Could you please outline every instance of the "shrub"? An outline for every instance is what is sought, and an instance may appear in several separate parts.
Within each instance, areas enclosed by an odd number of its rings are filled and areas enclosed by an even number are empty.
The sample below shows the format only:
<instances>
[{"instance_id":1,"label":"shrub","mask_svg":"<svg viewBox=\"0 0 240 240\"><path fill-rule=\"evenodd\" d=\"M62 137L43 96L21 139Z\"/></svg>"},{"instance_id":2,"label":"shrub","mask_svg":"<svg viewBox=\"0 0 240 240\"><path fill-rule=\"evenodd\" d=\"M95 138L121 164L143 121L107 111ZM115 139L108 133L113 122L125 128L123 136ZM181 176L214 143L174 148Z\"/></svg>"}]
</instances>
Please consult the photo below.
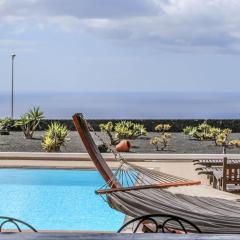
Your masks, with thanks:
<instances>
[{"instance_id":1,"label":"shrub","mask_svg":"<svg viewBox=\"0 0 240 240\"><path fill-rule=\"evenodd\" d=\"M171 129L171 125L169 124L159 124L155 127L155 131L157 131L161 134L159 136L155 137L154 137L150 140L150 144L155 146L157 151L159 151L159 146L161 151L162 150L163 151L168 145L171 139L171 134L165 132L168 131Z\"/></svg>"},{"instance_id":2,"label":"shrub","mask_svg":"<svg viewBox=\"0 0 240 240\"><path fill-rule=\"evenodd\" d=\"M114 139L112 134L114 126L112 122L106 122L108 123L103 124L105 123L99 125L101 131L106 133L109 137L110 139L111 145L114 145L116 142Z\"/></svg>"},{"instance_id":3,"label":"shrub","mask_svg":"<svg viewBox=\"0 0 240 240\"><path fill-rule=\"evenodd\" d=\"M232 140L230 141L229 142L229 146L231 146L235 147L240 148L240 140Z\"/></svg>"},{"instance_id":4,"label":"shrub","mask_svg":"<svg viewBox=\"0 0 240 240\"><path fill-rule=\"evenodd\" d=\"M155 146L157 152L158 151L159 151L160 138L158 137L153 137L152 139L151 137L150 144Z\"/></svg>"},{"instance_id":5,"label":"shrub","mask_svg":"<svg viewBox=\"0 0 240 240\"><path fill-rule=\"evenodd\" d=\"M160 138L160 142L162 146L161 149L162 150L163 150L167 147L169 142L170 142L171 138L171 134L169 133L163 133L163 134Z\"/></svg>"},{"instance_id":6,"label":"shrub","mask_svg":"<svg viewBox=\"0 0 240 240\"><path fill-rule=\"evenodd\" d=\"M3 118L5 119L1 119L0 122L0 133L3 134L9 134L9 130L13 125L13 120L10 118Z\"/></svg>"},{"instance_id":7,"label":"shrub","mask_svg":"<svg viewBox=\"0 0 240 240\"><path fill-rule=\"evenodd\" d=\"M145 136L147 133L146 129L143 124L134 123L130 121L122 121L117 123L116 122L115 129L114 127L116 133L116 137L119 139L135 139L141 136Z\"/></svg>"},{"instance_id":8,"label":"shrub","mask_svg":"<svg viewBox=\"0 0 240 240\"><path fill-rule=\"evenodd\" d=\"M218 145L223 145L221 146L226 145L227 145L228 141L228 135L223 133L222 133L218 135L216 139L217 146Z\"/></svg>"},{"instance_id":9,"label":"shrub","mask_svg":"<svg viewBox=\"0 0 240 240\"><path fill-rule=\"evenodd\" d=\"M222 133L228 136L232 133L232 130L228 128L224 129L223 128Z\"/></svg>"},{"instance_id":10,"label":"shrub","mask_svg":"<svg viewBox=\"0 0 240 240\"><path fill-rule=\"evenodd\" d=\"M29 112L24 114L20 119L16 121L15 126L20 126L24 134L25 138L29 139L33 138L34 131L36 130L40 123L40 122L44 117L44 115L42 111L41 112L39 107L35 108L34 106L34 108L29 110Z\"/></svg>"},{"instance_id":11,"label":"shrub","mask_svg":"<svg viewBox=\"0 0 240 240\"><path fill-rule=\"evenodd\" d=\"M205 122L201 124L196 127L187 126L187 127L183 129L183 131L185 134L195 138L196 139L201 141L206 140L213 140L217 144L216 142L218 137L221 133L226 133L230 131L229 135L231 132L231 130L229 129L223 129L213 127L210 125L206 123L206 120Z\"/></svg>"},{"instance_id":12,"label":"shrub","mask_svg":"<svg viewBox=\"0 0 240 240\"><path fill-rule=\"evenodd\" d=\"M195 132L196 131L196 127L188 126L187 127L183 129L183 133L187 135L192 135L194 131Z\"/></svg>"},{"instance_id":13,"label":"shrub","mask_svg":"<svg viewBox=\"0 0 240 240\"><path fill-rule=\"evenodd\" d=\"M155 131L161 132L165 132L170 130L171 129L171 125L169 124L159 124L155 127Z\"/></svg>"},{"instance_id":14,"label":"shrub","mask_svg":"<svg viewBox=\"0 0 240 240\"><path fill-rule=\"evenodd\" d=\"M219 133L216 137L216 141L217 145L223 145L224 143L228 143L228 138L232 131L229 129L225 129L221 131L220 134Z\"/></svg>"},{"instance_id":15,"label":"shrub","mask_svg":"<svg viewBox=\"0 0 240 240\"><path fill-rule=\"evenodd\" d=\"M208 133L211 128L212 127L208 124L207 123L205 120L203 123L198 126L198 130L205 133Z\"/></svg>"},{"instance_id":16,"label":"shrub","mask_svg":"<svg viewBox=\"0 0 240 240\"><path fill-rule=\"evenodd\" d=\"M193 131L193 137L194 137L199 140L208 140L212 139L210 131L211 127L208 123L207 125L207 122L205 122L201 124L194 130L196 131Z\"/></svg>"},{"instance_id":17,"label":"shrub","mask_svg":"<svg viewBox=\"0 0 240 240\"><path fill-rule=\"evenodd\" d=\"M68 139L67 138L69 132L66 126L61 124L57 122L54 122L49 125L48 124L48 129L45 134L43 138L42 146L45 151L50 152L59 152L62 145L63 147Z\"/></svg>"},{"instance_id":18,"label":"shrub","mask_svg":"<svg viewBox=\"0 0 240 240\"><path fill-rule=\"evenodd\" d=\"M157 151L159 151L159 146L161 151L162 151L167 147L169 142L170 142L171 136L171 134L169 133L164 133L159 137L154 137L150 140L150 144L155 146Z\"/></svg>"},{"instance_id":19,"label":"shrub","mask_svg":"<svg viewBox=\"0 0 240 240\"><path fill-rule=\"evenodd\" d=\"M215 141L215 145L216 143L216 141L219 135L224 131L226 131L219 128L214 128L213 126L210 130L210 134L209 132L210 136L210 140L211 139Z\"/></svg>"}]
</instances>

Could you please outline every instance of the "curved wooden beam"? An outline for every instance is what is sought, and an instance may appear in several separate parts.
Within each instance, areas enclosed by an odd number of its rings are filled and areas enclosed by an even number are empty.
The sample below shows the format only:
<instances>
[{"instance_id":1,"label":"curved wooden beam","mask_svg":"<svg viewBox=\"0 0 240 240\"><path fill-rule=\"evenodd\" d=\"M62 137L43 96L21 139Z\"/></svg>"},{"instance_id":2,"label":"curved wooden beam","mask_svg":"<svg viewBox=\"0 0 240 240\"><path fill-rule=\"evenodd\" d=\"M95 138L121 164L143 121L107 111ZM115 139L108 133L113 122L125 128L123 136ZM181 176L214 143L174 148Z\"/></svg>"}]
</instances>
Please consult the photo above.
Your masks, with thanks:
<instances>
[{"instance_id":1,"label":"curved wooden beam","mask_svg":"<svg viewBox=\"0 0 240 240\"><path fill-rule=\"evenodd\" d=\"M114 176L111 170L104 159L103 158L90 133L86 122L82 114L81 113L77 113L73 115L73 122L75 126L76 130L77 130L90 157L101 175L108 184L110 188L116 188L121 187L121 185Z\"/></svg>"},{"instance_id":2,"label":"curved wooden beam","mask_svg":"<svg viewBox=\"0 0 240 240\"><path fill-rule=\"evenodd\" d=\"M188 186L195 185L200 185L201 183L201 181L186 181L182 182L178 182L162 183L156 184L144 185L138 186L126 187L116 188L100 190L95 191L95 193L99 195L111 193L118 192L124 192L134 190L150 189L155 188L160 188L162 189L172 187Z\"/></svg>"}]
</instances>

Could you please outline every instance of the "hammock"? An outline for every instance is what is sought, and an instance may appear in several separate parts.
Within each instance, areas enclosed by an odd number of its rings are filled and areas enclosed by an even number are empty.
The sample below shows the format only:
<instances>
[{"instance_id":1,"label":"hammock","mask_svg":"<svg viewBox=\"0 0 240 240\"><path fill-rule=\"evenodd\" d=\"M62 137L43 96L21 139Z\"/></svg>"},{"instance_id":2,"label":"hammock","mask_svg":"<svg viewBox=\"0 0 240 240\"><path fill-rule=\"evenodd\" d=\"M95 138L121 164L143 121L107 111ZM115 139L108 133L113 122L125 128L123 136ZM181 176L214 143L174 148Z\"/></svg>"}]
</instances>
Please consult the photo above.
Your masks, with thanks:
<instances>
[{"instance_id":1,"label":"hammock","mask_svg":"<svg viewBox=\"0 0 240 240\"><path fill-rule=\"evenodd\" d=\"M208 186L200 185L200 181L194 181L149 169L128 162L113 149L109 146L94 132L97 137L112 151L115 156L116 160L119 160L119 168L114 172L111 171L98 149L89 131L91 127L85 120L82 114L75 114L73 117L74 124L90 156L96 167L104 179L106 184L95 192L103 197L111 207L128 215L134 217L149 214L165 213L180 216L187 219L192 222L200 228L203 233L240 233L240 205L238 202L238 196L233 194L218 191L213 189Z\"/></svg>"}]
</instances>

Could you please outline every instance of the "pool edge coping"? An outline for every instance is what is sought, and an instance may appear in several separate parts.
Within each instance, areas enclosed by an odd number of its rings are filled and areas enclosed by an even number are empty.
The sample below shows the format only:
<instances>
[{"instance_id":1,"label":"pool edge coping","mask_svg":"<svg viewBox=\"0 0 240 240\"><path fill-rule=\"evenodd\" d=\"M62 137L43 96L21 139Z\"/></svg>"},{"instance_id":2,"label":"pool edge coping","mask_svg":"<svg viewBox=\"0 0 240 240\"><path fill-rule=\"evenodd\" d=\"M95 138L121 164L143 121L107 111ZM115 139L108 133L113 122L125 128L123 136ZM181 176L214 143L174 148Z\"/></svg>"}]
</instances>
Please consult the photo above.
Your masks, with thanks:
<instances>
[{"instance_id":1,"label":"pool edge coping","mask_svg":"<svg viewBox=\"0 0 240 240\"><path fill-rule=\"evenodd\" d=\"M240 154L169 154L147 153L122 153L121 155L129 161L138 161L136 162L149 161L190 161L198 159L220 159L224 157L233 158L240 158ZM55 153L33 152L0 152L0 160L33 160L56 161L92 161L87 153ZM106 161L111 161L115 162L116 161L112 153L101 153Z\"/></svg>"}]
</instances>

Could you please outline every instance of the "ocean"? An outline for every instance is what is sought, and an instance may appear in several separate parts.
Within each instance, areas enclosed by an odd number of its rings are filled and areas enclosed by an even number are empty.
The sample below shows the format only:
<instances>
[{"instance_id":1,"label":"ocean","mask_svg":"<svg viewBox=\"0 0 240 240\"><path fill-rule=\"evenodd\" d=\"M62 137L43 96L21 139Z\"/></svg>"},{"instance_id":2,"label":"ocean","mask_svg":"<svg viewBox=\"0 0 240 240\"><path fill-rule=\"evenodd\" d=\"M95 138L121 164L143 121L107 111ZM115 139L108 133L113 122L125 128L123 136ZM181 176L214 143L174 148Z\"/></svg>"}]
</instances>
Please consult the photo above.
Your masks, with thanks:
<instances>
[{"instance_id":1,"label":"ocean","mask_svg":"<svg viewBox=\"0 0 240 240\"><path fill-rule=\"evenodd\" d=\"M39 106L44 113L46 118L55 119L70 119L75 112L82 112L87 118L96 119L236 119L240 118L240 93L226 93L174 92L119 92L105 93L83 92L73 93L16 93L15 98L14 117L17 118L34 106ZM11 97L9 93L0 93L0 118L10 116Z\"/></svg>"}]
</instances>

